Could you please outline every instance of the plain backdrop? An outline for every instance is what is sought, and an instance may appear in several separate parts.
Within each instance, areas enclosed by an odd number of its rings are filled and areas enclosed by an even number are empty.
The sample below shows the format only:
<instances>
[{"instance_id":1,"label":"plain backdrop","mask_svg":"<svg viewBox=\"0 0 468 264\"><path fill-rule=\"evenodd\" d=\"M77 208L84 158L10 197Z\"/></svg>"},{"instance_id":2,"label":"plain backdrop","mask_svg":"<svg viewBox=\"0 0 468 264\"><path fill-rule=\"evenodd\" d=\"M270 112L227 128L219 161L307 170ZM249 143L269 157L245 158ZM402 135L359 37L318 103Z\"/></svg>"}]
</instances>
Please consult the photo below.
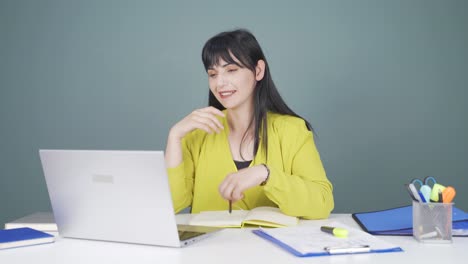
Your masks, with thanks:
<instances>
[{"instance_id":1,"label":"plain backdrop","mask_svg":"<svg viewBox=\"0 0 468 264\"><path fill-rule=\"evenodd\" d=\"M403 184L416 177L434 176L442 184L457 188L456 207L468 210L468 108L465 102L468 98L468 2L446 0L400 1L137 1L0 0L0 224L33 212L51 210L48 194L38 155L39 148L137 150L164 150L169 127L194 109L206 106L208 90L207 77L201 62L201 49L206 40L219 32L239 28L247 28L253 32L262 46L269 62L274 80L285 100L295 111L311 122L317 134L316 143L329 178L334 185L335 213L377 210L411 204Z\"/></svg>"}]
</instances>

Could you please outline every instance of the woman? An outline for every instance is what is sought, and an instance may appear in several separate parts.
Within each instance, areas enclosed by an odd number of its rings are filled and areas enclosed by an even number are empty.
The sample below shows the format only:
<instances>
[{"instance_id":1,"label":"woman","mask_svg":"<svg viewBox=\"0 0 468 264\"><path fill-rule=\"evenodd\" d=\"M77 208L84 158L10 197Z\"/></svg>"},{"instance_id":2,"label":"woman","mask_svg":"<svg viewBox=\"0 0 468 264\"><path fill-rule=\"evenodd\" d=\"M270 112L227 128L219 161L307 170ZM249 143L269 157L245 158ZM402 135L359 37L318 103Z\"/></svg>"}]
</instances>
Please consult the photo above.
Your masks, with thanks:
<instances>
[{"instance_id":1,"label":"woman","mask_svg":"<svg viewBox=\"0 0 468 264\"><path fill-rule=\"evenodd\" d=\"M327 218L334 206L331 184L328 180L315 145L309 123L297 115L288 107L280 96L272 80L267 61L255 37L245 29L219 33L207 41L202 51L202 59L208 75L209 89L209 107L197 109L170 128L165 156L174 206L176 212L192 205L192 213L211 210L227 210L231 202L235 209L250 209L260 206L277 206L284 214L310 219Z\"/></svg>"}]
</instances>

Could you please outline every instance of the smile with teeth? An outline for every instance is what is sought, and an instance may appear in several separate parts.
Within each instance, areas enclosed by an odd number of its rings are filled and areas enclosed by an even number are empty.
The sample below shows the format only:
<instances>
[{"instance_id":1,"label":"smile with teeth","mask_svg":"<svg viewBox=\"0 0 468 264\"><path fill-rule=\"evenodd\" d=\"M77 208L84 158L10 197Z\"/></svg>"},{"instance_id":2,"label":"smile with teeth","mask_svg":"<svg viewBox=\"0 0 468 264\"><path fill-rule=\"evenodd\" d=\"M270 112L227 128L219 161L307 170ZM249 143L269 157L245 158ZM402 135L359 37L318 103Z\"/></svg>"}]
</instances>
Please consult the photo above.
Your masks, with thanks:
<instances>
[{"instance_id":1,"label":"smile with teeth","mask_svg":"<svg viewBox=\"0 0 468 264\"><path fill-rule=\"evenodd\" d=\"M234 90L230 90L232 91L225 91L219 92L221 98L223 98L223 99L228 97L235 93L236 91Z\"/></svg>"}]
</instances>

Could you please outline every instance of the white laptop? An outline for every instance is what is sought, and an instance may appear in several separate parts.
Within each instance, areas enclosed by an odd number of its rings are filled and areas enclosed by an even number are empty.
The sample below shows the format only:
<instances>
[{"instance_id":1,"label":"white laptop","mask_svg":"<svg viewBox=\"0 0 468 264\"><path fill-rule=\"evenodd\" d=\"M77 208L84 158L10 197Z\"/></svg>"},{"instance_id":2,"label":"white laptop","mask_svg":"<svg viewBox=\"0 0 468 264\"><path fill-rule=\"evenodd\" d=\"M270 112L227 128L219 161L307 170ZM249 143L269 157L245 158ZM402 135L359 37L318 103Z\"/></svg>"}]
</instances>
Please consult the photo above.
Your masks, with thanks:
<instances>
[{"instance_id":1,"label":"white laptop","mask_svg":"<svg viewBox=\"0 0 468 264\"><path fill-rule=\"evenodd\" d=\"M188 226L177 225L173 208L164 159L163 151L118 151L96 150L40 150L39 152L53 211L59 234L64 237L121 242L176 247L183 247L221 229L212 227Z\"/></svg>"}]
</instances>

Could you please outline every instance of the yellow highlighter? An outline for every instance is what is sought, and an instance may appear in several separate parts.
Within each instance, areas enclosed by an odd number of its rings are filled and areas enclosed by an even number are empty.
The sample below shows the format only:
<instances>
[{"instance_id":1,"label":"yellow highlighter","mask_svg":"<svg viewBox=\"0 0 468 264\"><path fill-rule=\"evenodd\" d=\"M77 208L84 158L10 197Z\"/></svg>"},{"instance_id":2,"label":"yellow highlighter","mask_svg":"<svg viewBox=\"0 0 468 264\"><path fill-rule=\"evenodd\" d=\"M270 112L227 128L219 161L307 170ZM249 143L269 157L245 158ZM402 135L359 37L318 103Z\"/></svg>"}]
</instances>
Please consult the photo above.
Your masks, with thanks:
<instances>
[{"instance_id":1,"label":"yellow highlighter","mask_svg":"<svg viewBox=\"0 0 468 264\"><path fill-rule=\"evenodd\" d=\"M346 238L348 235L348 230L347 230L343 228L334 227L328 226L321 226L321 231L332 234L333 235L340 238Z\"/></svg>"}]
</instances>

